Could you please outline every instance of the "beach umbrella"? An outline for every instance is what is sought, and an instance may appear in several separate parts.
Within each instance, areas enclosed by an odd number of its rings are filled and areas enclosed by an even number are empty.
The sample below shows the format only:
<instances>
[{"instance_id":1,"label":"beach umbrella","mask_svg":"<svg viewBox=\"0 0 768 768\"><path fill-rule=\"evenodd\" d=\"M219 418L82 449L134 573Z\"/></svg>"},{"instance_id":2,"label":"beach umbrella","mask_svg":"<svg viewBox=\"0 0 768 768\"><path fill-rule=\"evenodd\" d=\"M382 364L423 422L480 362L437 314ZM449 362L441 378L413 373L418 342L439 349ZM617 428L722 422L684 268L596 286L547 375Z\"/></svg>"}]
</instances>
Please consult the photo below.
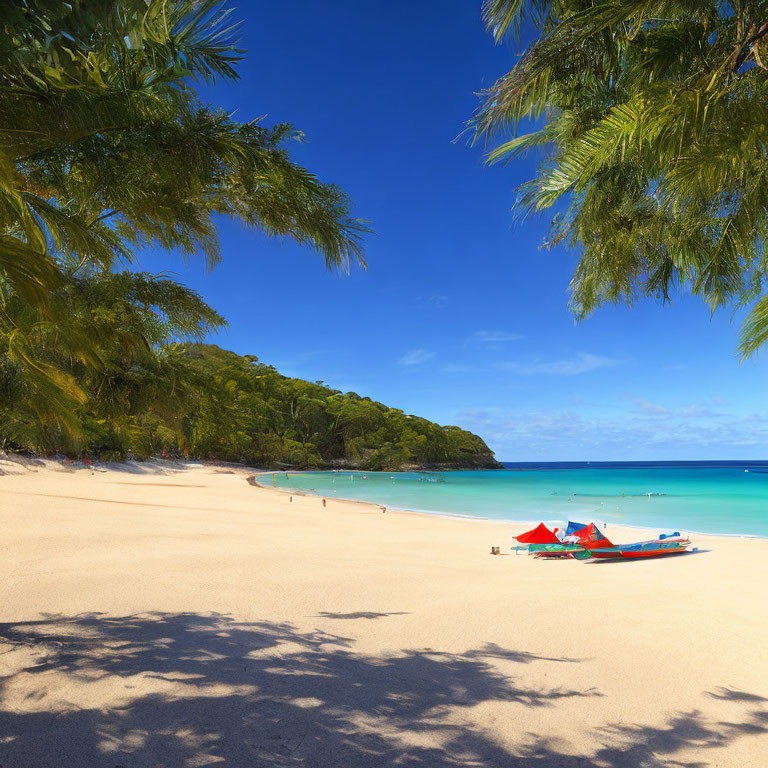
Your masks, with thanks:
<instances>
[{"instance_id":1,"label":"beach umbrella","mask_svg":"<svg viewBox=\"0 0 768 768\"><path fill-rule=\"evenodd\" d=\"M586 524L572 521L568 521L565 533L565 535L570 535L581 529L586 527Z\"/></svg>"},{"instance_id":2,"label":"beach umbrella","mask_svg":"<svg viewBox=\"0 0 768 768\"><path fill-rule=\"evenodd\" d=\"M560 543L555 534L551 531L541 522L537 527L531 530L514 537L521 543L528 544L546 544L551 543L555 544Z\"/></svg>"},{"instance_id":3,"label":"beach umbrella","mask_svg":"<svg viewBox=\"0 0 768 768\"><path fill-rule=\"evenodd\" d=\"M576 537L585 549L598 549L614 546L597 527L594 523L591 523L574 532L572 536Z\"/></svg>"}]
</instances>

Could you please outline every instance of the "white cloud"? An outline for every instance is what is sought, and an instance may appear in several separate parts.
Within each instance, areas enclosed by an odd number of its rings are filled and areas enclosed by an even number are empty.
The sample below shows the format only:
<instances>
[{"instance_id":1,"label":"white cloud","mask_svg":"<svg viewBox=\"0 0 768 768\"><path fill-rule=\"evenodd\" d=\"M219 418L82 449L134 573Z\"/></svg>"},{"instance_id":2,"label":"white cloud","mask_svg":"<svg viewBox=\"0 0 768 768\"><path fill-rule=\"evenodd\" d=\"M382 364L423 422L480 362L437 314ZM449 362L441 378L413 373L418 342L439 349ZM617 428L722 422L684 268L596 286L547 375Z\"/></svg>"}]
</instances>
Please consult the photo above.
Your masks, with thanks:
<instances>
[{"instance_id":1,"label":"white cloud","mask_svg":"<svg viewBox=\"0 0 768 768\"><path fill-rule=\"evenodd\" d=\"M415 349L406 353L397 361L399 365L408 366L417 365L435 356L435 352L429 352L423 349Z\"/></svg>"},{"instance_id":2,"label":"white cloud","mask_svg":"<svg viewBox=\"0 0 768 768\"><path fill-rule=\"evenodd\" d=\"M756 458L768 448L768 412L748 415L710 414L706 410L687 406L667 412L634 410L614 416L585 416L572 410L554 408L519 412L502 409L479 408L465 411L454 417L453 422L482 436L501 460L600 460L688 458Z\"/></svg>"},{"instance_id":3,"label":"white cloud","mask_svg":"<svg viewBox=\"0 0 768 768\"><path fill-rule=\"evenodd\" d=\"M432 294L427 297L427 300L435 305L440 308L446 307L449 302L449 297L445 295L439 294Z\"/></svg>"},{"instance_id":4,"label":"white cloud","mask_svg":"<svg viewBox=\"0 0 768 768\"><path fill-rule=\"evenodd\" d=\"M479 330L469 337L468 341L472 342L490 344L495 344L516 341L524 338L521 335L503 331L499 331Z\"/></svg>"},{"instance_id":5,"label":"white cloud","mask_svg":"<svg viewBox=\"0 0 768 768\"><path fill-rule=\"evenodd\" d=\"M668 407L648 400L643 398L627 397L636 407L639 412L650 415L665 416L673 416L685 418L693 418L697 417L706 418L718 418L722 415L714 410L706 403L695 403L674 407ZM711 404L719 405L724 403L714 397L708 401Z\"/></svg>"},{"instance_id":6,"label":"white cloud","mask_svg":"<svg viewBox=\"0 0 768 768\"><path fill-rule=\"evenodd\" d=\"M620 363L619 359L600 356L589 353L581 352L569 358L553 361L544 361L536 360L531 362L507 361L494 364L498 369L513 371L520 374L528 375L543 374L569 376L576 375L602 368L614 367Z\"/></svg>"}]
</instances>

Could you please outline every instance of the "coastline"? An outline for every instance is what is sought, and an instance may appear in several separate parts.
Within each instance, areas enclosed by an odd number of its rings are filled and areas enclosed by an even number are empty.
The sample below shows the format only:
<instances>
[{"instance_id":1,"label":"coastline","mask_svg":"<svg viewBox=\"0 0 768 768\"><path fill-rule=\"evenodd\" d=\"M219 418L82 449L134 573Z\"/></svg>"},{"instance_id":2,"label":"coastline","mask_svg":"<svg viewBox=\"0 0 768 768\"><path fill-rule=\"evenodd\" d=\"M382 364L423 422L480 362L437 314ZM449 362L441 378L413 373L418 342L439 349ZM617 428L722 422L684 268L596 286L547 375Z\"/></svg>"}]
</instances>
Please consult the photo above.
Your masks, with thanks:
<instances>
[{"instance_id":1,"label":"coastline","mask_svg":"<svg viewBox=\"0 0 768 768\"><path fill-rule=\"evenodd\" d=\"M548 523L561 520L535 518L523 519L487 517L477 515L466 515L441 511L385 505L379 502L342 496L325 497L340 502L367 504L379 507L386 506L387 511L408 514L415 514L433 517L481 522L526 526L534 526L541 522ZM738 538L768 540L768 535L740 533L704 532L676 525L674 529L683 533L696 536L722 538ZM633 523L622 524L595 519L593 521L603 529L654 532L665 532L665 528L657 526L641 525ZM322 494L309 492L303 489L295 489L276 487L255 481L255 486L262 489L292 495L298 495L314 498L322 497ZM273 470L259 470L252 471L253 478L284 473ZM290 472L290 474L312 473L319 470L301 470ZM347 474L352 470L340 470ZM363 475L362 471L353 470Z\"/></svg>"},{"instance_id":2,"label":"coastline","mask_svg":"<svg viewBox=\"0 0 768 768\"><path fill-rule=\"evenodd\" d=\"M491 545L506 545L515 531L507 524L382 510L371 503L303 496L249 484L247 468L159 463L113 467L93 473L42 461L26 468L0 462L0 579L5 597L0 606L0 763L16 766L265 764L334 768L339 765L520 765L655 768L691 763L720 768L761 768L768 742L768 668L763 664L766 629L763 586L768 580L768 544L760 539L697 536L700 552L645 562L544 562L520 555L489 556ZM637 538L635 529L621 528L621 541Z\"/></svg>"}]
</instances>

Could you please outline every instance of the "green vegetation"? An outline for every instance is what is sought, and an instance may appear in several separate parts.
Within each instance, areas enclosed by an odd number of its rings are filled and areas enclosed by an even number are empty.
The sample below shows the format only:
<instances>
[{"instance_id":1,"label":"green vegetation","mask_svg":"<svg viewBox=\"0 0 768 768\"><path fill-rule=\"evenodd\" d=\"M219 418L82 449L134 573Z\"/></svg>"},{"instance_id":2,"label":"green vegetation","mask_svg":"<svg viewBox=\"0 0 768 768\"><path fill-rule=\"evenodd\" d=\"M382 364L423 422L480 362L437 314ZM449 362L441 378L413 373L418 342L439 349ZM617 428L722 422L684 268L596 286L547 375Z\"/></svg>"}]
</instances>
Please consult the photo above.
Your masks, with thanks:
<instances>
[{"instance_id":1,"label":"green vegetation","mask_svg":"<svg viewBox=\"0 0 768 768\"><path fill-rule=\"evenodd\" d=\"M9 0L0 4L0 446L5 449L120 458L165 453L276 466L311 467L341 462L373 469L394 469L409 463L467 466L493 464L492 455L480 438L454 427L443 428L366 399L283 376L256 361L195 343L226 322L193 291L166 277L124 271L139 249L149 246L190 255L203 254L211 267L220 258L215 219L226 215L270 237L289 237L318 251L329 269L347 270L353 263L365 266L363 245L368 223L352 216L346 194L292 162L286 147L302 135L286 124L266 126L258 119L240 123L222 110L201 101L195 89L203 82L236 78L239 56L227 3L216 0Z\"/></svg>"},{"instance_id":2,"label":"green vegetation","mask_svg":"<svg viewBox=\"0 0 768 768\"><path fill-rule=\"evenodd\" d=\"M444 427L352 393L345 394L318 384L282 376L274 368L261 364L255 356L242 357L210 345L187 345L179 350L192 369L202 375L209 387L192 412L185 417L190 425L189 447L198 457L212 456L262 465L323 466L338 462L373 470L394 470L410 464L462 467L495 466L492 454L480 437L454 426Z\"/></svg>"},{"instance_id":3,"label":"green vegetation","mask_svg":"<svg viewBox=\"0 0 768 768\"><path fill-rule=\"evenodd\" d=\"M212 266L219 258L215 216L228 216L271 237L290 237L317 250L331 269L347 269L352 262L364 264L362 237L369 231L366 222L351 216L346 195L291 161L286 145L302 136L286 124L265 127L259 119L241 123L222 110L201 102L194 89L202 82L234 78L241 53L235 46L228 8L217 0L9 0L0 4L0 348L8 385L22 368L24 406L53 431L81 432L77 417L90 382L112 375L113 352L122 357L143 347L148 360L160 336L200 337L223 321L190 292L172 281L110 276L115 269L130 264L137 249L150 246L189 255L201 253ZM115 302L132 319L158 299L162 318L123 328L115 315ZM188 305L176 309L174 296ZM20 430L25 420L17 413Z\"/></svg>"},{"instance_id":4,"label":"green vegetation","mask_svg":"<svg viewBox=\"0 0 768 768\"><path fill-rule=\"evenodd\" d=\"M701 296L713 310L726 304L752 308L742 328L741 354L748 355L768 340L768 257L765 251L768 216L768 3L763 0L614 0L484 0L483 17L498 42L518 32L523 21L533 25L538 34L511 71L488 89L471 124L476 139L502 141L489 155L492 162L506 162L535 148L544 154L536 177L521 187L518 204L521 214L557 207L550 243L579 248L582 254L571 285L573 310L580 319L605 302L632 302L639 294L667 301L676 288Z\"/></svg>"},{"instance_id":5,"label":"green vegetation","mask_svg":"<svg viewBox=\"0 0 768 768\"><path fill-rule=\"evenodd\" d=\"M355 466L371 470L396 470L412 464L449 467L496 467L492 454L480 438L457 427L443 427L351 393L344 394L315 383L285 377L253 356L242 357L214 346L193 343L146 347L141 339L154 336L158 341L190 324L215 323L217 319L194 294L172 282L141 275L125 274L71 285L65 297L74 324L91 327L108 345L99 351L108 362L103 373L96 374L79 360L48 348L58 370L66 368L71 383L82 395L72 417L80 427L76 434L48 418L30 392L23 370L6 356L0 359L0 439L4 448L32 450L43 453L88 454L106 459L141 458L163 454L238 462L271 467ZM109 311L103 309L107 295L115 299ZM144 301L153 303L154 309L137 309ZM126 293L140 298L124 301Z\"/></svg>"},{"instance_id":6,"label":"green vegetation","mask_svg":"<svg viewBox=\"0 0 768 768\"><path fill-rule=\"evenodd\" d=\"M336 187L322 183L288 158L286 143L302 136L285 123L267 129L257 119L240 124L224 111L199 101L194 88L202 82L237 78L235 66L242 52L235 47L227 8L220 0L9 0L0 9L0 226L3 235L0 264L5 283L31 303L42 304L49 290L59 284L63 274L89 266L105 271L117 260L130 262L134 247L149 244L190 254L203 253L213 264L219 257L214 214L226 215L273 236L288 236L317 248L331 268L346 268L351 260L362 262L361 236L368 231L365 222L349 217L347 197Z\"/></svg>"}]
</instances>

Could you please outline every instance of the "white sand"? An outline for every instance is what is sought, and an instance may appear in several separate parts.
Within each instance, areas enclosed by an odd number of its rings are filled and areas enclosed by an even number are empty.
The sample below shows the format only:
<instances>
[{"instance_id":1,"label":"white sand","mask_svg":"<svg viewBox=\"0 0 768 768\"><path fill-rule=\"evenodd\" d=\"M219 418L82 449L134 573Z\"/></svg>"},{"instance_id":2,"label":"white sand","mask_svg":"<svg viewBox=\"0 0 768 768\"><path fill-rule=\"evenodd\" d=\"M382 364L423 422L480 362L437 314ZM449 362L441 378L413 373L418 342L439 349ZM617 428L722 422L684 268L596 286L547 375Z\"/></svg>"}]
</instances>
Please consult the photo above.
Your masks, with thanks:
<instances>
[{"instance_id":1,"label":"white sand","mask_svg":"<svg viewBox=\"0 0 768 768\"><path fill-rule=\"evenodd\" d=\"M382 512L371 505L293 496L248 485L245 472L155 464L93 474L87 470L67 471L52 463L26 467L0 461L0 742L1 768L175 768L179 766L328 766L570 766L582 768L653 768L657 766L768 767L768 540L694 536L701 553L640 562L541 562L523 555L489 556L490 545L511 546L512 525ZM612 527L607 533L618 543L650 537L646 533Z\"/></svg>"}]
</instances>

